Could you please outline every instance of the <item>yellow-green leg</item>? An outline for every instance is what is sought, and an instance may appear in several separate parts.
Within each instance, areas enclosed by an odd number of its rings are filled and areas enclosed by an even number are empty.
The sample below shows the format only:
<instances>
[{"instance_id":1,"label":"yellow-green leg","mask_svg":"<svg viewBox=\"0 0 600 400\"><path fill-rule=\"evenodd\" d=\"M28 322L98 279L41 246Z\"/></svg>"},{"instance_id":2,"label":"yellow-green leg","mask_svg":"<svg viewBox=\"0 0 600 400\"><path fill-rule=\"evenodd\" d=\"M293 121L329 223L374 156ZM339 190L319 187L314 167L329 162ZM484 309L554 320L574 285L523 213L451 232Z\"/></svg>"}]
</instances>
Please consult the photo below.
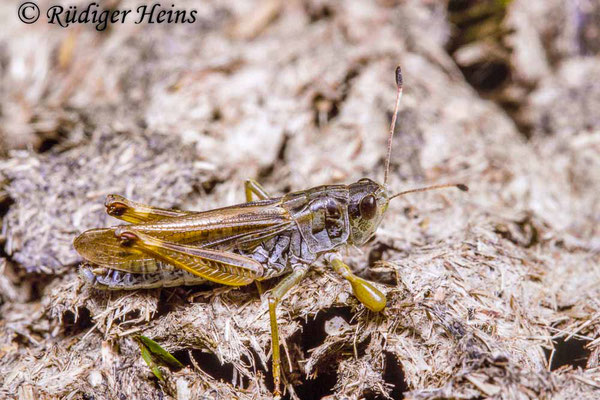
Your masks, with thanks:
<instances>
[{"instance_id":1,"label":"yellow-green leg","mask_svg":"<svg viewBox=\"0 0 600 400\"><path fill-rule=\"evenodd\" d=\"M264 200L270 198L269 194L267 192L259 183L252 179L245 180L245 188L246 202L250 202L254 201L254 196L256 196L258 200Z\"/></svg>"},{"instance_id":2,"label":"yellow-green leg","mask_svg":"<svg viewBox=\"0 0 600 400\"><path fill-rule=\"evenodd\" d=\"M274 385L274 395L277 396L281 395L280 388L280 371L281 361L280 356L278 327L277 323L276 310L277 305L289 290L301 281L309 267L307 266L299 266L294 269L292 273L283 278L273 290L268 295L268 300L270 320L272 341L272 370Z\"/></svg>"},{"instance_id":3,"label":"yellow-green leg","mask_svg":"<svg viewBox=\"0 0 600 400\"><path fill-rule=\"evenodd\" d=\"M115 236L121 240L121 245L129 251L156 259L216 283L234 286L248 285L263 276L264 267L257 260L224 250L217 250L162 240L135 230L135 225L124 225L116 228L114 232Z\"/></svg>"},{"instance_id":4,"label":"yellow-green leg","mask_svg":"<svg viewBox=\"0 0 600 400\"><path fill-rule=\"evenodd\" d=\"M194 214L194 212L166 209L159 208L131 201L119 195L111 194L106 197L105 204L107 214L127 222L134 223L142 223L156 221L167 218L171 218Z\"/></svg>"},{"instance_id":5,"label":"yellow-green leg","mask_svg":"<svg viewBox=\"0 0 600 400\"><path fill-rule=\"evenodd\" d=\"M353 274L349 266L344 263L339 259L331 256L328 260L336 272L351 284L354 294L360 302L372 311L378 312L384 309L386 305L386 296L370 282Z\"/></svg>"}]
</instances>

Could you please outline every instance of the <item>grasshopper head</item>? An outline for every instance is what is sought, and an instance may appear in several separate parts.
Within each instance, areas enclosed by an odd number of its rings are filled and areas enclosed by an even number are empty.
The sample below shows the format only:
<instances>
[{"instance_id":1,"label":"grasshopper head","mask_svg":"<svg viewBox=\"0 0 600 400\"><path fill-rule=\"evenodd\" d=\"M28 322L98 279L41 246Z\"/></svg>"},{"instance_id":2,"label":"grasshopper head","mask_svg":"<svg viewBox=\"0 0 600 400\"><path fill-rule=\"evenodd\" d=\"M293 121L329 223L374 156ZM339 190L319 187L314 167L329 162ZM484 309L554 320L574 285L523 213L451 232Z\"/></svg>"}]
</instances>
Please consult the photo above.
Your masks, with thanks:
<instances>
[{"instance_id":1,"label":"grasshopper head","mask_svg":"<svg viewBox=\"0 0 600 400\"><path fill-rule=\"evenodd\" d=\"M388 207L390 195L386 188L373 180L364 178L348 186L350 195L348 210L350 226L350 235L348 241L350 244L361 245L365 243L369 238L373 236L382 220L384 214Z\"/></svg>"},{"instance_id":2,"label":"grasshopper head","mask_svg":"<svg viewBox=\"0 0 600 400\"><path fill-rule=\"evenodd\" d=\"M351 231L348 240L349 244L361 245L368 241L375 233L381 222L391 200L397 197L407 194L445 188L455 187L462 191L469 191L466 185L458 183L436 185L403 191L392 195L385 186L367 178L363 178L349 186L349 199L348 212Z\"/></svg>"},{"instance_id":3,"label":"grasshopper head","mask_svg":"<svg viewBox=\"0 0 600 400\"><path fill-rule=\"evenodd\" d=\"M396 197L411 193L443 188L455 187L463 191L468 191L467 185L461 184L449 184L435 185L427 187L403 191L392 195L387 189L388 178L389 174L392 145L392 141L396 124L396 120L403 91L403 79L400 67L397 67L396 72L397 98L388 137L387 154L385 168L384 183L382 185L370 179L366 178L361 179L355 183L349 185L350 199L348 209L350 228L350 232L348 240L348 244L360 245L364 244L368 239L374 235L391 200Z\"/></svg>"},{"instance_id":4,"label":"grasshopper head","mask_svg":"<svg viewBox=\"0 0 600 400\"><path fill-rule=\"evenodd\" d=\"M382 185L370 179L366 178L361 179L355 183L349 185L350 199L348 208L350 227L350 231L348 242L355 245L361 245L374 235L378 227L389 204L390 196L387 186L392 145L392 140L395 128L398 111L403 91L402 87L403 83L401 68L397 66L395 73L397 92L396 104L392 120L388 137L387 153L385 169L384 184Z\"/></svg>"}]
</instances>

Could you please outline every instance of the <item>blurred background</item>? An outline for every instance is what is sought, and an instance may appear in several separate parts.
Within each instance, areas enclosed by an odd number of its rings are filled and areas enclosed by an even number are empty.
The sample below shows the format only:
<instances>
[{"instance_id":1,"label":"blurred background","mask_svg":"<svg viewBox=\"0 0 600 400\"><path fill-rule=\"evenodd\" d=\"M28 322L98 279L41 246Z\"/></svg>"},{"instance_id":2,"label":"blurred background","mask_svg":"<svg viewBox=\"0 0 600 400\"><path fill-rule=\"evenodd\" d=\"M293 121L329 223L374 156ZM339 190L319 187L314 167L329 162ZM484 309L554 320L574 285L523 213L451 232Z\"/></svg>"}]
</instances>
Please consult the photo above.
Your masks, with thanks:
<instances>
[{"instance_id":1,"label":"blurred background","mask_svg":"<svg viewBox=\"0 0 600 400\"><path fill-rule=\"evenodd\" d=\"M201 210L243 202L243 180L253 177L275 194L331 183L348 183L365 176L382 181L386 136L395 102L394 67L403 65L404 95L392 155L391 187L399 188L461 180L472 188L466 201L456 204L458 197L418 197L392 207L372 250L357 265L363 272L385 254L391 259L418 246L460 241L472 234L480 240L493 240L498 255L523 250L523 265L511 267L516 283L524 276L536 276L531 292L515 286L515 298L525 298L522 309L544 308L528 316L522 336L545 336L536 355L527 354L527 368L533 374L566 366L568 374L546 376L531 395L584 396L600 385L594 376L599 359L597 310L600 237L600 3L595 0L450 0L393 0L337 2L328 0L184 1L161 2L163 7L196 11L194 23L135 24L136 17L98 31L93 23L62 27L47 23L46 10L55 5L86 7L91 1L36 1L42 14L34 24L20 22L17 11L22 2L5 1L0 4L0 214L3 226L0 325L0 384L5 395L83 396L85 392L117 399L117 384L105 376L102 392L87 372L84 359L103 360L98 343L71 351L86 379L67 379L49 365L34 372L33 358L46 357L58 344L81 338L91 327L101 330L101 339L114 343L126 329L96 328L108 309L78 301L76 266L80 260L70 244L75 236L87 229L116 223L104 214L103 199L110 192L159 206ZM358 393L346 388L350 378L340 374L298 394L298 398L313 398L306 393L328 385L321 395L345 393L358 398L368 392L398 398L440 387L459 388L464 383L449 383L455 367L425 372L405 366L402 378L368 378L389 388ZM102 10L136 10L143 1L98 1ZM560 330L580 335L569 341L555 335ZM158 396L156 385L142 386L148 396ZM469 380L475 394L490 395L483 389ZM450 388L439 396L458 396ZM391 352L404 363L401 350ZM527 341L517 346L525 354ZM70 298L52 297L59 291Z\"/></svg>"}]
</instances>

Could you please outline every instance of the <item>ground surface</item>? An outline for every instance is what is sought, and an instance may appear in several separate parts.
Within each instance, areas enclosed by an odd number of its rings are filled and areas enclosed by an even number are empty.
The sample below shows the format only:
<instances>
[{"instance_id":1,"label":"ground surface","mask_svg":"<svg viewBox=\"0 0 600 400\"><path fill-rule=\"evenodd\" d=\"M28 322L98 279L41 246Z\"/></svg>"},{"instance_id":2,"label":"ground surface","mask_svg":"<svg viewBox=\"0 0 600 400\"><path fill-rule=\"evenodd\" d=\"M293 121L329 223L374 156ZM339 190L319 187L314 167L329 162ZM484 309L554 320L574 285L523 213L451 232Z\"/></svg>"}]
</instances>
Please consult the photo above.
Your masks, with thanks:
<instances>
[{"instance_id":1,"label":"ground surface","mask_svg":"<svg viewBox=\"0 0 600 400\"><path fill-rule=\"evenodd\" d=\"M379 315L368 312L351 296L348 285L320 263L282 304L280 314L288 398L314 398L598 398L600 391L600 195L600 32L600 7L593 0L528 2L395 1L357 2L263 0L259 2L176 2L178 7L199 11L195 25L116 25L100 34L89 25L62 29L42 23L24 25L15 18L16 1L0 4L0 121L3 241L0 288L0 397L91 399L157 399L270 398L268 314L254 286L238 289L214 286L106 293L89 289L77 278L78 257L71 245L73 238L86 229L118 223L104 214L103 199L110 192L159 206L201 210L243 201L243 180L252 177L276 194L327 183L351 182L364 176L382 180L386 134L394 102L393 70L398 63L404 67L405 93L392 158L391 186L397 189L458 180L471 186L468 194L453 191L416 194L395 201L375 239L362 249L349 249L347 257L357 272L388 293L388 307ZM187 365L183 370L165 371L167 383L159 383L142 360L132 336L140 333L155 339ZM114 8L135 8L137 2L111 2Z\"/></svg>"}]
</instances>

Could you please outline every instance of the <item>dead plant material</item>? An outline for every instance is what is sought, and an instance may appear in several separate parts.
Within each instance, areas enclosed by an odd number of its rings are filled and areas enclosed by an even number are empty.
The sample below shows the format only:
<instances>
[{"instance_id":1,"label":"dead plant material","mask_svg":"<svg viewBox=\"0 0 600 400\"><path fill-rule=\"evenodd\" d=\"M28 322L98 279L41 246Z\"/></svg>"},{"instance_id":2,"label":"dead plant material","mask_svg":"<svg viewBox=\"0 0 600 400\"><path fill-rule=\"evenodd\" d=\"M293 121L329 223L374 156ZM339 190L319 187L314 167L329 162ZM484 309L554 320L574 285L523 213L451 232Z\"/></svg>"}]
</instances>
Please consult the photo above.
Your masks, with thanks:
<instances>
[{"instance_id":1,"label":"dead plant material","mask_svg":"<svg viewBox=\"0 0 600 400\"><path fill-rule=\"evenodd\" d=\"M470 193L417 193L396 201L372 244L348 252L346 259L358 273L379 283L389 302L382 314L367 312L350 293L350 288L325 266L317 263L300 286L285 298L278 313L288 398L399 398L596 399L600 382L600 233L600 165L596 97L599 54L590 39L598 13L583 0L570 10L565 2L512 1L505 11L513 29L507 58L522 115L530 127L527 136L498 104L482 99L465 80L444 47L451 31L444 2L338 2L310 0L298 3L198 3L199 23L192 26L120 26L101 35L85 28L70 36L50 25L28 26L10 20L0 34L1 136L3 146L1 208L5 261L0 267L0 398L271 399L268 312L255 287L234 288L210 285L129 292L100 292L84 286L77 276L72 239L85 229L116 224L103 214L103 199L109 192L159 206L201 210L241 202L243 179L256 178L273 193L381 175L387 127L392 113L394 86L386 77L401 62L406 88L391 165L390 186L401 191L425 183L466 182ZM179 371L163 368L165 383L160 383L141 358L135 336L149 336L185 364ZM231 28L255 8L255 21L243 28L243 39L231 36ZM14 5L1 3L1 13L13 16Z\"/></svg>"}]
</instances>

